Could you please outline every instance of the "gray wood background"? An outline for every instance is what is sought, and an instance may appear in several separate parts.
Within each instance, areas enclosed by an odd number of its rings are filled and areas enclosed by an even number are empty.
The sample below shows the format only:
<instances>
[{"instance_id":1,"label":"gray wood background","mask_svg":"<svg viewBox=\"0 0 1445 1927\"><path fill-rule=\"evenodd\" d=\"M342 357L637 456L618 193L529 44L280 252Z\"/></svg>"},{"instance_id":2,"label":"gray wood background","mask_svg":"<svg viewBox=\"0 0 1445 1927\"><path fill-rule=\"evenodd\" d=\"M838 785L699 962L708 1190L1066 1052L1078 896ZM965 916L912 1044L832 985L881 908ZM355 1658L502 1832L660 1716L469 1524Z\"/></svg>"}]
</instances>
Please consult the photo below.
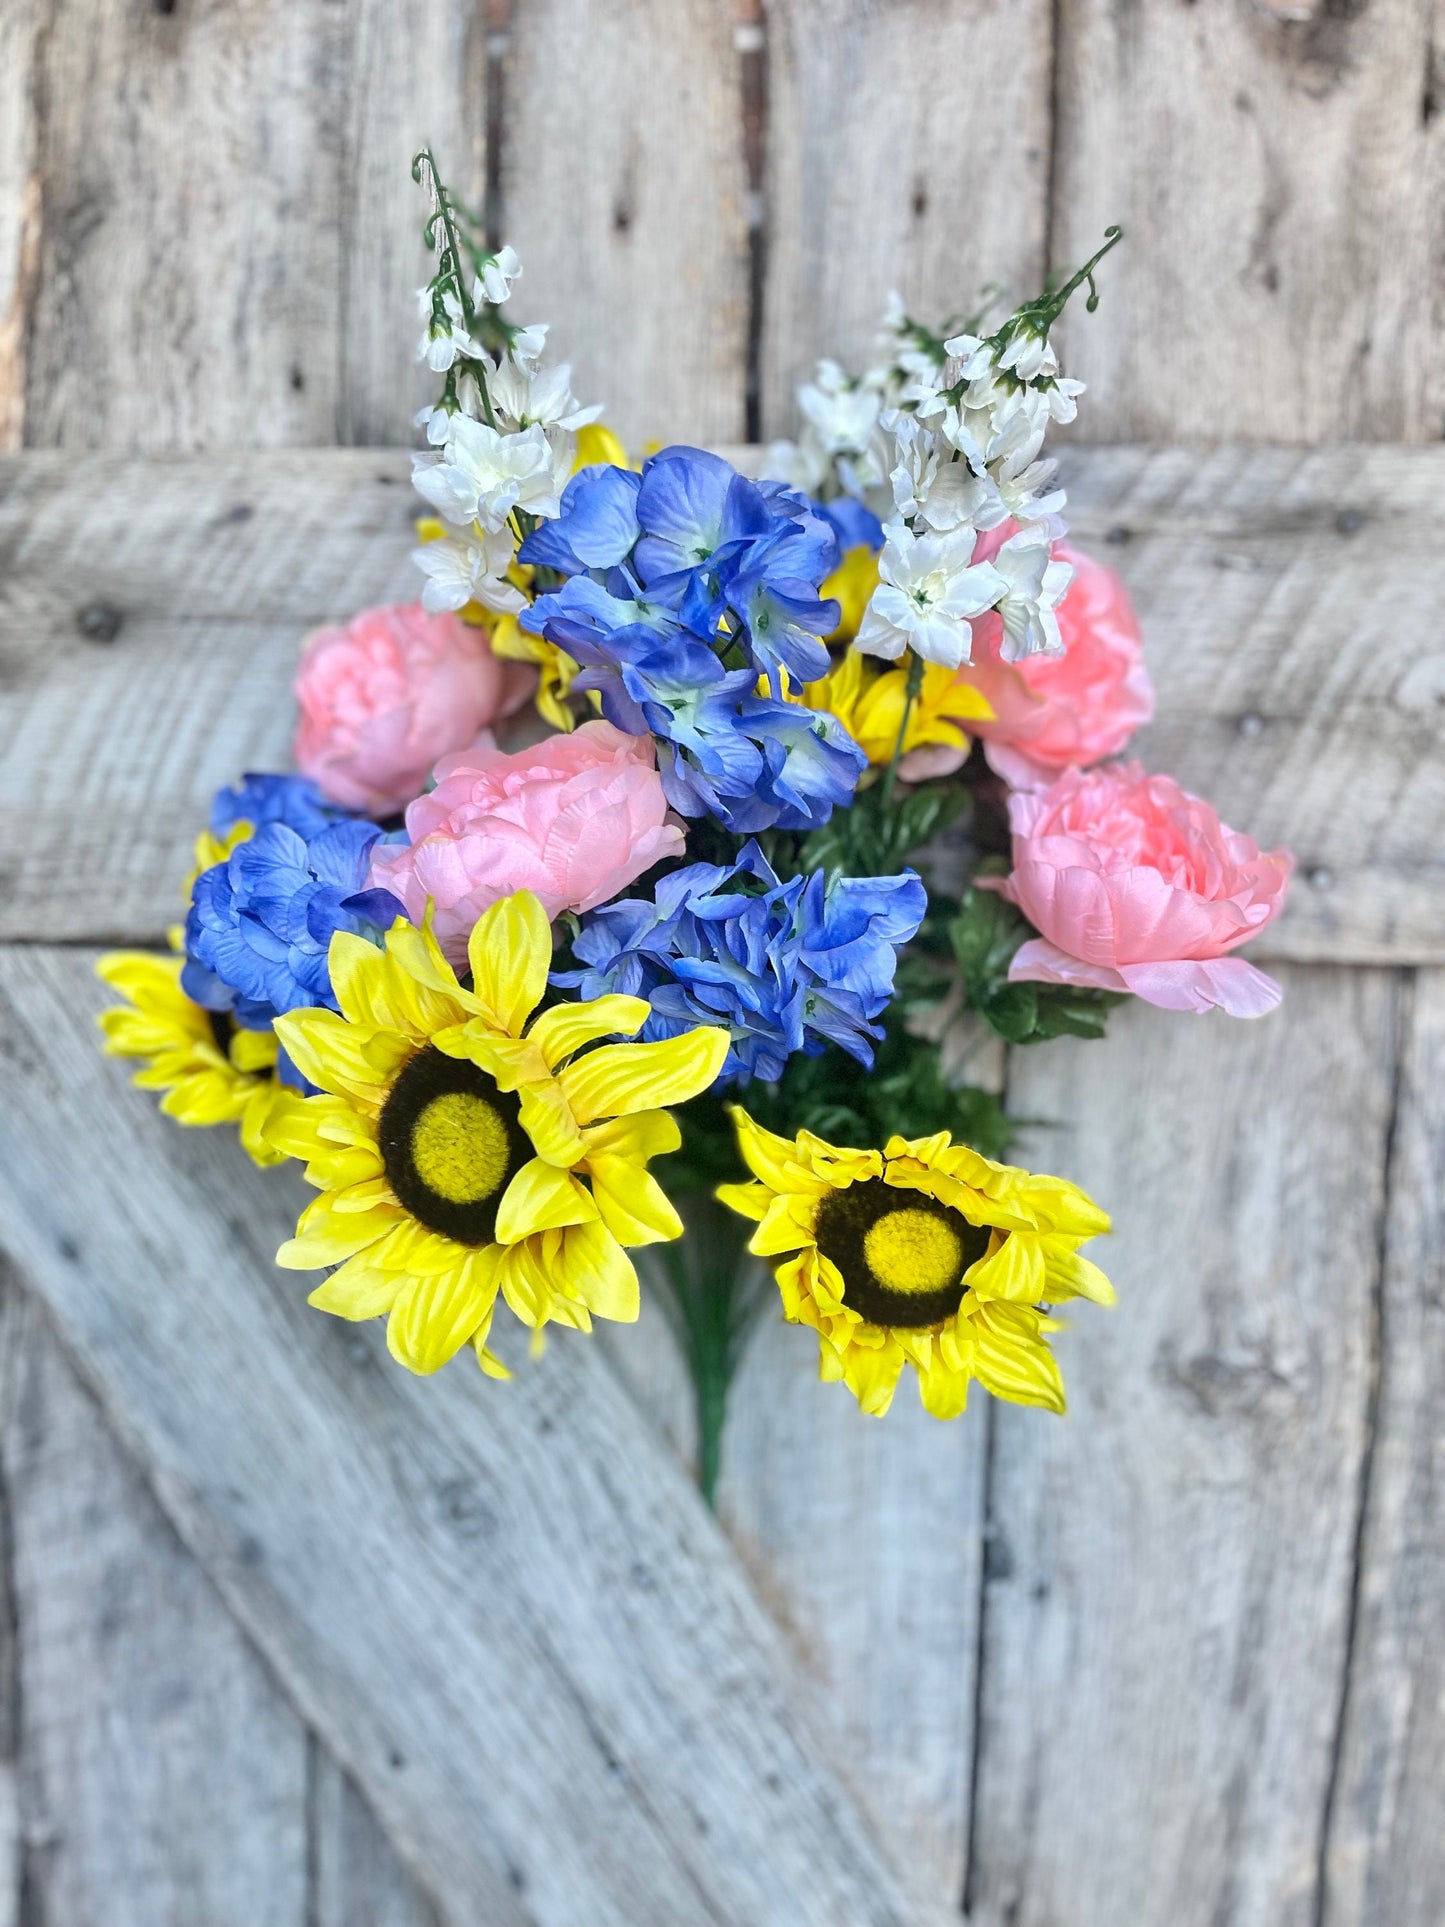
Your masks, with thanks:
<instances>
[{"instance_id":1,"label":"gray wood background","mask_svg":"<svg viewBox=\"0 0 1445 1927\"><path fill-rule=\"evenodd\" d=\"M0 0L0 840L0 1248L0 1927L563 1927L974 1922L1022 1927L1437 1927L1445 1906L1445 1298L1439 1180L1445 1151L1445 517L1439 0L881 0L536 0L164 0ZM1121 1011L1107 1044L1015 1052L999 1070L1034 1157L1087 1183L1116 1210L1117 1312L1082 1316L1063 1341L1069 1420L977 1405L942 1429L904 1400L881 1426L816 1384L806 1336L765 1322L737 1389L717 1531L689 1492L686 1391L657 1313L593 1346L561 1342L512 1388L404 1380L361 1334L311 1315L268 1255L296 1195L288 1173L254 1174L219 1136L177 1133L92 1048L96 946L159 939L208 792L244 766L285 760L289 665L306 626L410 588L406 462L420 250L408 155L423 135L524 255L520 297L627 437L738 442L790 431L792 386L819 351L862 359L887 288L942 311L991 278L1021 291L1123 222L1098 314L1069 320L1067 360L1091 385L1068 461L1077 532L1124 571L1144 617L1161 704L1144 752L1302 861L1291 909L1259 949L1287 982L1283 1012L1258 1026ZM96 604L121 618L109 644L78 624Z\"/></svg>"}]
</instances>

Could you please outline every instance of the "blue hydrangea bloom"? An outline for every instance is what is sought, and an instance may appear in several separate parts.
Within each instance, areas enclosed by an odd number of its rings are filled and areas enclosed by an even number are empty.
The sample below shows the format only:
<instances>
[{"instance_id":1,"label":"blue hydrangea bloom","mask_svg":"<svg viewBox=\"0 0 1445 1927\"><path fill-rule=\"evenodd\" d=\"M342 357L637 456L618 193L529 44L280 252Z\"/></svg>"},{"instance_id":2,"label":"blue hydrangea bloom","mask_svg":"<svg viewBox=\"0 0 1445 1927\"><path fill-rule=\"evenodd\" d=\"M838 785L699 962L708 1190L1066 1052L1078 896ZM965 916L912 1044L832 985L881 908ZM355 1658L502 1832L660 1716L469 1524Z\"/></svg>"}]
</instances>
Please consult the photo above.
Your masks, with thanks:
<instances>
[{"instance_id":1,"label":"blue hydrangea bloom","mask_svg":"<svg viewBox=\"0 0 1445 1927\"><path fill-rule=\"evenodd\" d=\"M236 787L222 788L215 795L210 814L210 829L215 836L224 838L238 821L246 821L255 829L276 821L283 822L305 838L317 834L329 824L346 818L349 812L327 801L314 781L297 775L249 772Z\"/></svg>"},{"instance_id":2,"label":"blue hydrangea bloom","mask_svg":"<svg viewBox=\"0 0 1445 1927\"><path fill-rule=\"evenodd\" d=\"M871 1067L871 1041L883 1035L876 1022L892 996L897 950L915 934L926 910L925 886L913 871L880 878L826 878L820 872L782 882L751 841L731 866L695 864L661 879L652 900L625 898L587 914L572 949L581 969L555 974L554 981L589 999L612 992L646 997L653 1008L641 1034L646 1041L675 1036L698 1023L725 1024L733 1039L717 1083L776 1082L793 1051L817 1056L829 1040Z\"/></svg>"},{"instance_id":3,"label":"blue hydrangea bloom","mask_svg":"<svg viewBox=\"0 0 1445 1927\"><path fill-rule=\"evenodd\" d=\"M707 813L739 835L774 827L808 830L850 799L867 760L835 718L782 701L784 686L818 680L830 667L824 638L838 625L839 604L818 594L818 586L839 562L839 536L828 516L799 492L775 482L753 483L716 455L680 446L653 457L640 473L594 465L569 481L559 518L539 526L521 547L521 560L551 568L567 578L557 590L541 596L521 620L583 664L576 687L599 692L605 716L619 729L657 737L659 766L671 805L689 817Z\"/></svg>"},{"instance_id":4,"label":"blue hydrangea bloom","mask_svg":"<svg viewBox=\"0 0 1445 1927\"><path fill-rule=\"evenodd\" d=\"M829 502L816 504L817 510L833 528L841 551L845 552L856 547L865 547L877 553L883 547L883 530L881 521L876 514L854 496L842 495Z\"/></svg>"},{"instance_id":5,"label":"blue hydrangea bloom","mask_svg":"<svg viewBox=\"0 0 1445 1927\"><path fill-rule=\"evenodd\" d=\"M330 982L327 955L331 934L342 929L375 938L405 911L390 892L364 888L372 850L382 833L374 823L327 814L315 823L291 796L287 813L309 824L301 829L277 811L223 862L202 873L195 884L186 925L182 986L193 1000L209 1010L229 1012L243 1028L266 1029L279 1013L306 1006L338 1007Z\"/></svg>"}]
</instances>

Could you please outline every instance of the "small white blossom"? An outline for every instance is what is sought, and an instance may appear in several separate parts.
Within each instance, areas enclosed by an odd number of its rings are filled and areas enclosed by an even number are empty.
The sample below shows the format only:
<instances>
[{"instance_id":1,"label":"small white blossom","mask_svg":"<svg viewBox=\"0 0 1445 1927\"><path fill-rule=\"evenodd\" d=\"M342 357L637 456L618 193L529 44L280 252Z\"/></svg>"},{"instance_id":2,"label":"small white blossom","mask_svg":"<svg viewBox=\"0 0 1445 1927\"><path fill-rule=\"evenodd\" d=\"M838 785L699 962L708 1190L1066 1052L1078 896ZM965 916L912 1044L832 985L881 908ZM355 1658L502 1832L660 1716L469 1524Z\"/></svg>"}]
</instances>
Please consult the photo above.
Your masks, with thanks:
<instances>
[{"instance_id":1,"label":"small white blossom","mask_svg":"<svg viewBox=\"0 0 1445 1927\"><path fill-rule=\"evenodd\" d=\"M481 351L460 322L452 319L444 331L435 331L435 323L423 333L418 345L418 359L424 361L432 372L440 374L449 371L459 357L476 358Z\"/></svg>"},{"instance_id":2,"label":"small white blossom","mask_svg":"<svg viewBox=\"0 0 1445 1927\"><path fill-rule=\"evenodd\" d=\"M413 552L413 559L427 578L422 593L423 605L430 613L457 611L473 599L500 613L520 613L526 606L526 597L505 576L516 549L510 530L503 529L464 536L454 536L427 543Z\"/></svg>"},{"instance_id":3,"label":"small white blossom","mask_svg":"<svg viewBox=\"0 0 1445 1927\"><path fill-rule=\"evenodd\" d=\"M504 433L459 413L450 417L448 435L441 456L416 455L412 479L416 488L447 521L461 526L476 521L492 531L503 527L514 509L521 508L539 516L554 516L560 511L553 451L543 430L535 425L519 433Z\"/></svg>"},{"instance_id":4,"label":"small white blossom","mask_svg":"<svg viewBox=\"0 0 1445 1927\"><path fill-rule=\"evenodd\" d=\"M864 453L868 448L880 413L881 398L877 392L850 382L835 362L819 362L814 382L799 387L798 400L805 418L823 449L830 455Z\"/></svg>"},{"instance_id":5,"label":"small white blossom","mask_svg":"<svg viewBox=\"0 0 1445 1927\"><path fill-rule=\"evenodd\" d=\"M496 255L487 258L473 288L473 300L479 304L484 301L499 306L507 300L516 281L521 278L522 266L514 248L505 244Z\"/></svg>"},{"instance_id":6,"label":"small white blossom","mask_svg":"<svg viewBox=\"0 0 1445 1927\"><path fill-rule=\"evenodd\" d=\"M987 611L1008 589L1008 583L990 563L973 565L974 531L970 528L949 533L919 536L900 523L885 529L885 544L879 559L880 583L871 600L855 644L858 651L894 661L910 648L920 657L955 670L971 656L972 632L969 618Z\"/></svg>"},{"instance_id":7,"label":"small white blossom","mask_svg":"<svg viewBox=\"0 0 1445 1927\"><path fill-rule=\"evenodd\" d=\"M761 471L761 478L780 481L809 494L818 495L828 480L831 468L830 456L809 435L797 442L779 440L769 446Z\"/></svg>"},{"instance_id":8,"label":"small white blossom","mask_svg":"<svg viewBox=\"0 0 1445 1927\"><path fill-rule=\"evenodd\" d=\"M519 429L538 424L545 429L557 427L573 431L600 418L602 405L583 408L571 391L571 365L561 364L542 370L526 368L507 357L489 379L489 395L497 414Z\"/></svg>"},{"instance_id":9,"label":"small white blossom","mask_svg":"<svg viewBox=\"0 0 1445 1927\"><path fill-rule=\"evenodd\" d=\"M534 323L518 328L511 338L508 349L509 357L521 368L531 371L544 353L550 323Z\"/></svg>"},{"instance_id":10,"label":"small white blossom","mask_svg":"<svg viewBox=\"0 0 1445 1927\"><path fill-rule=\"evenodd\" d=\"M1073 578L1073 567L1052 557L1048 531L1032 527L1011 538L1000 548L993 565L1006 586L996 605L1003 623L1004 635L1000 653L1011 663L1032 654L1063 655L1064 649L1056 611Z\"/></svg>"}]
</instances>

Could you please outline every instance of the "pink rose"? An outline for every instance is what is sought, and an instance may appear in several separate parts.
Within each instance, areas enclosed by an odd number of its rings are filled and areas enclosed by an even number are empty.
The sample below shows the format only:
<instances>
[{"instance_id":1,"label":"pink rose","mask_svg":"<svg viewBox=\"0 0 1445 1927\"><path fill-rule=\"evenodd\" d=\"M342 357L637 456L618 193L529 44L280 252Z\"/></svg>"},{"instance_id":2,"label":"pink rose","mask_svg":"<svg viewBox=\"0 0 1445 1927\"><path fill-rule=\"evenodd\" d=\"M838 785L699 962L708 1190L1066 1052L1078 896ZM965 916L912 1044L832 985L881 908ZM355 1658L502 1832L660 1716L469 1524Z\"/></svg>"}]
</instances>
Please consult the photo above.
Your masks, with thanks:
<instances>
[{"instance_id":1,"label":"pink rose","mask_svg":"<svg viewBox=\"0 0 1445 1927\"><path fill-rule=\"evenodd\" d=\"M1054 557L1073 565L1076 573L1057 611L1066 652L1061 656L1033 655L1011 666L1001 659L1002 623L995 613L974 622L973 667L963 672L990 702L996 719L969 723L970 732L985 740L987 761L1012 787L1043 788L1065 767L1090 765L1122 751L1135 730L1153 715L1153 690L1142 660L1140 629L1123 583L1115 572L1066 543L1056 543Z\"/></svg>"},{"instance_id":2,"label":"pink rose","mask_svg":"<svg viewBox=\"0 0 1445 1927\"><path fill-rule=\"evenodd\" d=\"M343 628L320 628L307 639L294 687L302 711L295 741L295 761L331 800L352 809L383 816L399 810L420 792L436 759L473 742L482 728L519 707L531 695L536 673L524 665L505 662L493 655L484 631L448 614L433 616L416 603L364 610Z\"/></svg>"},{"instance_id":3,"label":"pink rose","mask_svg":"<svg viewBox=\"0 0 1445 1927\"><path fill-rule=\"evenodd\" d=\"M436 766L437 787L410 804L405 816L410 845L377 845L369 885L391 890L419 923L428 897L435 903L435 934L453 965L465 966L467 939L480 914L498 899L522 888L534 892L552 919L565 910L584 911L610 898L659 860L683 852L683 834L668 816L651 738L633 737L598 719L569 734L555 734L513 755L482 746L445 757Z\"/></svg>"},{"instance_id":4,"label":"pink rose","mask_svg":"<svg viewBox=\"0 0 1445 1927\"><path fill-rule=\"evenodd\" d=\"M1282 908L1293 859L1285 850L1263 855L1252 840L1225 827L1209 804L1185 792L1168 776L1147 776L1138 764L1112 764L1087 773L1071 769L1041 793L1014 792L1010 798L1014 869L1001 888L1043 935L1021 946L1010 969L1010 980L1061 983L1131 992L1163 1008L1202 1011L1216 1005L1234 1016L1260 1016L1279 1003L1279 985L1248 962L1225 955L1265 926Z\"/></svg>"}]
</instances>

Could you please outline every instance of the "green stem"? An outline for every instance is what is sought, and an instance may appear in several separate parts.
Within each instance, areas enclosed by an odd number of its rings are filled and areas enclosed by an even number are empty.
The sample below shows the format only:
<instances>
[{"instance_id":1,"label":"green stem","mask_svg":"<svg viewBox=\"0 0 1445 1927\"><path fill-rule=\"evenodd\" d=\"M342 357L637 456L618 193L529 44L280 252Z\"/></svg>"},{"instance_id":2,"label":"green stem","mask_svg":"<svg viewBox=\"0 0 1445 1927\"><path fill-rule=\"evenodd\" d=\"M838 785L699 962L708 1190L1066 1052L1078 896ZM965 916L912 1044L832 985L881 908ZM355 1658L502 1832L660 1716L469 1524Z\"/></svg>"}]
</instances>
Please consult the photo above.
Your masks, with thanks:
<instances>
[{"instance_id":1,"label":"green stem","mask_svg":"<svg viewBox=\"0 0 1445 1927\"><path fill-rule=\"evenodd\" d=\"M476 314L462 265L462 245L453 219L450 194L438 174L432 150L426 145L413 160L413 177L421 182L423 168L426 173L428 190L436 207L429 229L434 237L436 220L442 223L445 244L440 252L439 267L444 273L450 260L450 275L463 315L469 336L474 336L477 327ZM479 391L487 424L495 430L497 424L481 365L467 356L467 362Z\"/></svg>"},{"instance_id":2,"label":"green stem","mask_svg":"<svg viewBox=\"0 0 1445 1927\"><path fill-rule=\"evenodd\" d=\"M922 658L910 652L910 663L905 695L905 704L896 741L883 783L883 801L885 806L891 804L899 764L902 757L911 715L921 688L925 666Z\"/></svg>"}]
</instances>

